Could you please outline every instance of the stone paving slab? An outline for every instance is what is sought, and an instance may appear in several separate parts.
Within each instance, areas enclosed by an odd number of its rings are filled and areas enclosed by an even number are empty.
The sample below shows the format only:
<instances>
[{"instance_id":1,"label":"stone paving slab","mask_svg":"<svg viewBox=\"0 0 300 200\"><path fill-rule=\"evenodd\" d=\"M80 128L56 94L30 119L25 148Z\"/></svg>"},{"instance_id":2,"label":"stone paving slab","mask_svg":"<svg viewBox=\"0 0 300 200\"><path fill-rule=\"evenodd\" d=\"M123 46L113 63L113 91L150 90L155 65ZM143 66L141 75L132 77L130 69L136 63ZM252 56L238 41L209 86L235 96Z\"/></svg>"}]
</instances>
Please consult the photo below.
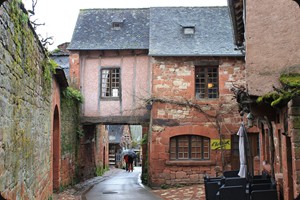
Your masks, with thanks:
<instances>
[{"instance_id":1,"label":"stone paving slab","mask_svg":"<svg viewBox=\"0 0 300 200\"><path fill-rule=\"evenodd\" d=\"M151 191L162 198L162 199L167 200L205 200L205 197L204 184L198 184L196 185L186 186L175 188L163 189L153 190Z\"/></svg>"}]
</instances>

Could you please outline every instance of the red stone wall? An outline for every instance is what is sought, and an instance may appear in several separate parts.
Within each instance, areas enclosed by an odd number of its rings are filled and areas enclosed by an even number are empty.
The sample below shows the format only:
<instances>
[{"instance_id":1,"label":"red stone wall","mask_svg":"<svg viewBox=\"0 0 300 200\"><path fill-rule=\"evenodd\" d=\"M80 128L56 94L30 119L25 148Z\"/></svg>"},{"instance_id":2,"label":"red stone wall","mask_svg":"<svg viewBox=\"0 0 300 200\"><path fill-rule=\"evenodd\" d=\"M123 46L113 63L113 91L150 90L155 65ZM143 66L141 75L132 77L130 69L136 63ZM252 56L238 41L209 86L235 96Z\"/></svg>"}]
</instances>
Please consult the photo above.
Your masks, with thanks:
<instances>
[{"instance_id":1,"label":"red stone wall","mask_svg":"<svg viewBox=\"0 0 300 200\"><path fill-rule=\"evenodd\" d=\"M106 168L109 166L109 162L108 157L109 149L108 144L109 146L108 131L105 125L98 125L97 128L96 138L95 149L95 159L96 165L97 167Z\"/></svg>"},{"instance_id":2,"label":"red stone wall","mask_svg":"<svg viewBox=\"0 0 300 200\"><path fill-rule=\"evenodd\" d=\"M80 87L80 56L79 52L73 51L71 51L69 56L70 72L70 77L71 81L78 90Z\"/></svg>"},{"instance_id":3,"label":"red stone wall","mask_svg":"<svg viewBox=\"0 0 300 200\"><path fill-rule=\"evenodd\" d=\"M289 103L288 108L289 106L288 113L290 117L289 126L289 135L291 136L292 156L293 187L293 198L299 198L300 196L300 97L296 97Z\"/></svg>"},{"instance_id":4,"label":"red stone wall","mask_svg":"<svg viewBox=\"0 0 300 200\"><path fill-rule=\"evenodd\" d=\"M75 167L74 163L75 159L72 155L68 154L70 155L64 155L61 159L60 177L61 181L60 180L60 185L64 186L67 185L71 184L75 175Z\"/></svg>"},{"instance_id":5,"label":"red stone wall","mask_svg":"<svg viewBox=\"0 0 300 200\"><path fill-rule=\"evenodd\" d=\"M80 146L78 160L78 178L82 180L96 176L96 168L104 168L109 166L108 157L108 132L105 127L105 125L89 125L84 127L84 136L80 140Z\"/></svg>"},{"instance_id":6,"label":"red stone wall","mask_svg":"<svg viewBox=\"0 0 300 200\"><path fill-rule=\"evenodd\" d=\"M60 179L61 153L61 149L60 134L61 136L60 127L61 123L60 122L60 88L56 80L54 79L53 78L52 95L52 108L51 117L52 115L51 122L51 150L51 154L49 155L52 155L51 160L51 166L50 171L49 173L53 175L51 177L50 175L50 180L54 180L52 183L53 185L53 189L58 189L60 184ZM55 181L53 177L55 173L56 176Z\"/></svg>"},{"instance_id":7,"label":"red stone wall","mask_svg":"<svg viewBox=\"0 0 300 200\"><path fill-rule=\"evenodd\" d=\"M153 96L154 102L152 108L152 123L150 127L149 167L150 185L157 186L164 184L171 185L197 183L203 181L204 174L208 174L212 176L221 175L222 166L230 166L230 150L224 150L224 162L222 162L221 150L211 150L209 160L201 161L170 161L169 156L169 141L171 137L179 135L189 134L193 134L207 137L211 139L220 139L218 128L223 138L230 139L230 135L236 133L240 124L240 117L237 110L238 107L230 90L233 85L244 85L244 64L242 60L231 58L188 58L156 58L153 62ZM219 62L219 98L212 100L199 100L195 99L194 63L214 62L215 61ZM193 107L180 104L186 102L199 106L200 110ZM162 99L172 103L157 102L157 99ZM219 126L215 122L218 121Z\"/></svg>"}]
</instances>

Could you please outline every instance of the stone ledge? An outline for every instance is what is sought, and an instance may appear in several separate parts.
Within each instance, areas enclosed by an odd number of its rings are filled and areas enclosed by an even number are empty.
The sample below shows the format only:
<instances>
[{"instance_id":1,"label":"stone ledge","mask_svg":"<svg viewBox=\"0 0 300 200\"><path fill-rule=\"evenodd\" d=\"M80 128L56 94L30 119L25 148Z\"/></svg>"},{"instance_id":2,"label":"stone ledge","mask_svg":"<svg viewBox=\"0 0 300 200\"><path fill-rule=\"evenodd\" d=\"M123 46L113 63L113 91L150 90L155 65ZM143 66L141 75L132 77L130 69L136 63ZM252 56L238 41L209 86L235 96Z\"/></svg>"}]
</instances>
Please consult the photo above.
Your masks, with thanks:
<instances>
[{"instance_id":1,"label":"stone ledge","mask_svg":"<svg viewBox=\"0 0 300 200\"><path fill-rule=\"evenodd\" d=\"M217 164L213 161L208 160L202 161L204 160L199 161L193 160L189 160L181 161L176 160L172 161L166 161L165 165L166 164L168 166L206 166L215 165Z\"/></svg>"}]
</instances>

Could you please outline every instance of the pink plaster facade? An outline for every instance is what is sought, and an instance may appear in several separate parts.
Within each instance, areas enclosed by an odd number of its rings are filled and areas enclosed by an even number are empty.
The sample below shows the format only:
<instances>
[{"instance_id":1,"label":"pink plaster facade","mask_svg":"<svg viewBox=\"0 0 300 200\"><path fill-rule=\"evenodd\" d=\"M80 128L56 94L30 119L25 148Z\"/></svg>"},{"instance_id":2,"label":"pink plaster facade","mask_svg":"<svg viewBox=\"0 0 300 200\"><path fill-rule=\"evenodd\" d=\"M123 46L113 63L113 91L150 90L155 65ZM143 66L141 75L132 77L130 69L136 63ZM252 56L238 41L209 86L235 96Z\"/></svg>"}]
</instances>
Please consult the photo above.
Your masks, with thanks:
<instances>
[{"instance_id":1,"label":"pink plaster facade","mask_svg":"<svg viewBox=\"0 0 300 200\"><path fill-rule=\"evenodd\" d=\"M263 1L257 0L247 1L246 10L246 27L245 31L246 51L246 57L247 83L250 94L259 96L269 92L273 91L272 86L279 86L278 78L283 71L288 71L288 68L300 64L300 16L299 7L295 1L277 0L267 0Z\"/></svg>"},{"instance_id":2,"label":"pink plaster facade","mask_svg":"<svg viewBox=\"0 0 300 200\"><path fill-rule=\"evenodd\" d=\"M115 52L109 52L103 57L102 52L98 51L91 51L86 53L80 53L80 63L78 80L80 80L80 86L84 99L82 110L82 115L85 117L99 117L122 116L141 116L146 115L147 112L145 108L145 100L150 97L150 88L151 76L150 59L146 54L138 55L126 52L122 52L118 54ZM121 96L119 100L105 100L100 97L101 68L118 67L120 68L121 85Z\"/></svg>"}]
</instances>

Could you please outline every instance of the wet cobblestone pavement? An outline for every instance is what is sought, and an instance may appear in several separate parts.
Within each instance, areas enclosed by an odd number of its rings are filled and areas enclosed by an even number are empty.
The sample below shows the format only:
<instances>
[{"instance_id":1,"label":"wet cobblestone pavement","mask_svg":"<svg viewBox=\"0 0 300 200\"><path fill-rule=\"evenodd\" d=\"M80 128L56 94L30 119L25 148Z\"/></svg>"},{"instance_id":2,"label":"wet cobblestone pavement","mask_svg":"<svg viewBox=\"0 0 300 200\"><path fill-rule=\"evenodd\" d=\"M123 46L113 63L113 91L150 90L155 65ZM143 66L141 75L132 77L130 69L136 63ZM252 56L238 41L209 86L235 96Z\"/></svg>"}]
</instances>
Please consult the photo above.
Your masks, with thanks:
<instances>
[{"instance_id":1,"label":"wet cobblestone pavement","mask_svg":"<svg viewBox=\"0 0 300 200\"><path fill-rule=\"evenodd\" d=\"M152 192L163 199L164 200L205 200L204 184L199 184L195 185L187 186L173 188L163 189L148 189ZM84 194L96 184L108 178L111 174L121 170L122 169L117 169L113 168L102 176L100 177L96 177L88 180L82 183L78 184L71 188L69 188L58 194L54 194L53 196L53 200L85 200Z\"/></svg>"},{"instance_id":2,"label":"wet cobblestone pavement","mask_svg":"<svg viewBox=\"0 0 300 200\"><path fill-rule=\"evenodd\" d=\"M167 200L205 200L204 184L197 184L199 185L186 186L177 188L161 189L157 190L153 190L151 191L162 198L162 199Z\"/></svg>"}]
</instances>

